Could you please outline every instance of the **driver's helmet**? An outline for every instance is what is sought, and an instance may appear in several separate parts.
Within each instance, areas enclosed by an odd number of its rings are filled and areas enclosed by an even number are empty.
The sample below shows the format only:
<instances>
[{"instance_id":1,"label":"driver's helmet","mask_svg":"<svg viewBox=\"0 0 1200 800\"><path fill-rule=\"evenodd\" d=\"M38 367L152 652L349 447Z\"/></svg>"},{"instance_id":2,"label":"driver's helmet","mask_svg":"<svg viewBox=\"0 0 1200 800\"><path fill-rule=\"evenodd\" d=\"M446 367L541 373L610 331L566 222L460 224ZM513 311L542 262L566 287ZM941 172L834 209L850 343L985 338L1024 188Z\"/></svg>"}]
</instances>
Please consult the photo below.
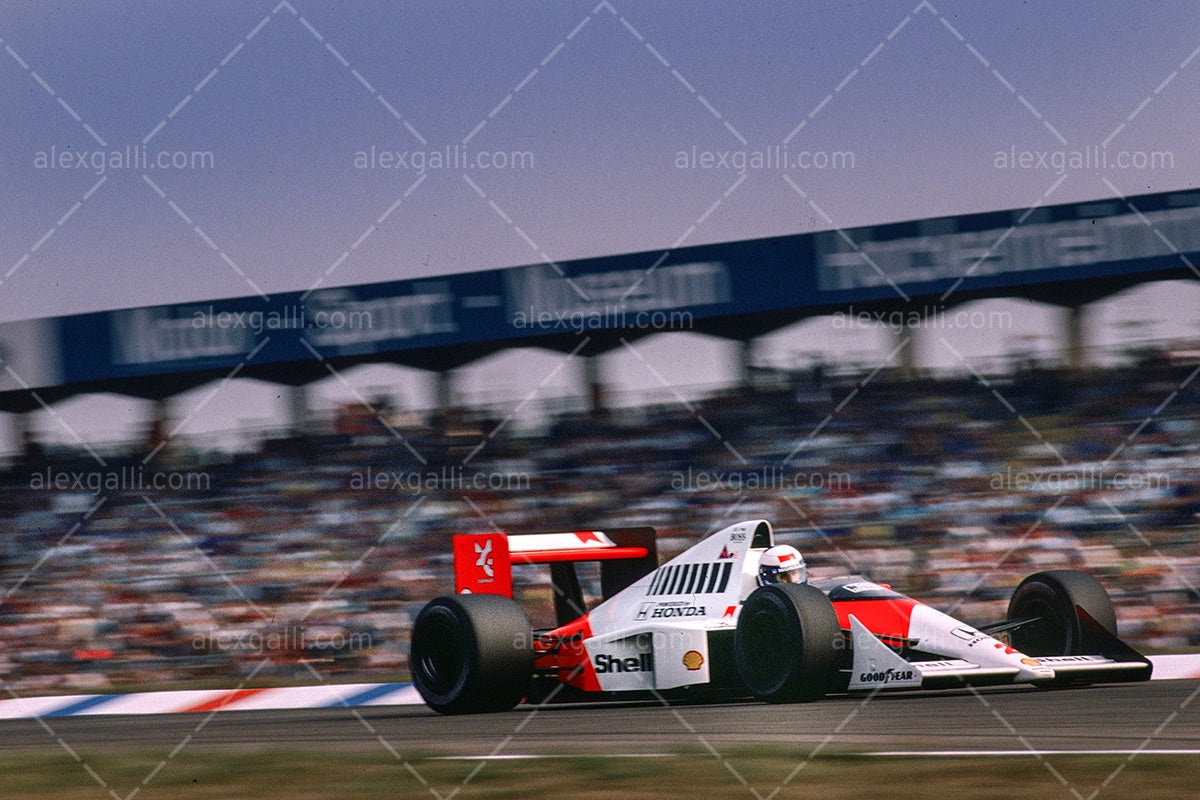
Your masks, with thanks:
<instances>
[{"instance_id":1,"label":"driver's helmet","mask_svg":"<svg viewBox=\"0 0 1200 800\"><path fill-rule=\"evenodd\" d=\"M759 585L779 583L807 583L807 571L805 562L798 550L788 545L773 545L764 551L759 561L758 580Z\"/></svg>"}]
</instances>

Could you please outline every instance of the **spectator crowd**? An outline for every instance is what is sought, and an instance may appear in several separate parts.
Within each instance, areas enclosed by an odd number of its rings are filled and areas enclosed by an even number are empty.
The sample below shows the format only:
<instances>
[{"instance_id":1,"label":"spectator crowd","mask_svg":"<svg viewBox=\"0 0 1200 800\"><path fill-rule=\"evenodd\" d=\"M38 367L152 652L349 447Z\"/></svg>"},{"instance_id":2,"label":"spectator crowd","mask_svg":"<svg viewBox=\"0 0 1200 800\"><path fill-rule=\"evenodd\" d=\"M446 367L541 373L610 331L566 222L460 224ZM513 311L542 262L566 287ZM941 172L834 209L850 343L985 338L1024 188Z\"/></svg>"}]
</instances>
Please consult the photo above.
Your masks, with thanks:
<instances>
[{"instance_id":1,"label":"spectator crowd","mask_svg":"<svg viewBox=\"0 0 1200 800\"><path fill-rule=\"evenodd\" d=\"M658 531L660 556L669 557L714 530L741 519L768 518L781 541L799 546L815 575L860 574L884 582L976 623L1002 620L1011 590L1024 575L1045 568L1076 567L1097 573L1116 600L1122 635L1150 653L1200 647L1200 383L1191 364L1156 363L1076 374L1030 370L983 383L971 378L900 380L881 375L796 373L685 406L647 406L610 413L559 413L537 430L516 430L487 410L459 410L439 419L354 406L303 434L265 438L245 453L205 452L181 439L150 455L138 446L103 458L80 449L43 450L15 459L0 476L0 681L15 692L177 685L193 681L391 679L406 673L408 627L423 601L451 589L450 535L499 529L512 533L651 524ZM531 568L518 574L518 590L540 625L551 621L548 573Z\"/></svg>"}]
</instances>

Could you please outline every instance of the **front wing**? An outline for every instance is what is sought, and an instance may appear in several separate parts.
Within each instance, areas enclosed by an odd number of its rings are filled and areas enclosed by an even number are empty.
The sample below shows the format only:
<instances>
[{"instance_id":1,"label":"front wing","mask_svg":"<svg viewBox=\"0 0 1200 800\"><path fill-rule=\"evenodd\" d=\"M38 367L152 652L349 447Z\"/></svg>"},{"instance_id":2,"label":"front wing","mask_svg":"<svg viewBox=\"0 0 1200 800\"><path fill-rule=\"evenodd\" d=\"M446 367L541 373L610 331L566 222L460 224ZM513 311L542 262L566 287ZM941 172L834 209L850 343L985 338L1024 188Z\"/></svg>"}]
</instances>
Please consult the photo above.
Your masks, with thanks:
<instances>
[{"instance_id":1,"label":"front wing","mask_svg":"<svg viewBox=\"0 0 1200 800\"><path fill-rule=\"evenodd\" d=\"M1030 683L1037 685L1055 685L1067 683L1143 681L1149 679L1152 667L1148 660L1114 637L1109 653L1105 654L1027 658L1023 666L985 666L962 659L908 661L884 644L859 621L850 617L853 657L848 691L868 691L952 688L967 685L973 686Z\"/></svg>"}]
</instances>

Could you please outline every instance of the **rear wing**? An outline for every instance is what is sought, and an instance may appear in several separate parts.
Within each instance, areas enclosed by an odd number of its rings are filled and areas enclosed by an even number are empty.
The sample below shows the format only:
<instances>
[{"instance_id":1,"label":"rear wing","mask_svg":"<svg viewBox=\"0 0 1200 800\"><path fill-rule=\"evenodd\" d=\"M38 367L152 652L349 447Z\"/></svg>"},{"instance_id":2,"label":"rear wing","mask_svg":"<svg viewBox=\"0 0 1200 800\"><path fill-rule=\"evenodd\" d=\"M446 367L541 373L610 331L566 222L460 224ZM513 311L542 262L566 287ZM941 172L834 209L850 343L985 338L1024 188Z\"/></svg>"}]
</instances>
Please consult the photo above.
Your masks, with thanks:
<instances>
[{"instance_id":1,"label":"rear wing","mask_svg":"<svg viewBox=\"0 0 1200 800\"><path fill-rule=\"evenodd\" d=\"M601 586L603 597L607 599L657 568L656 534L653 528L640 527L593 531L512 535L502 533L466 534L453 536L453 550L456 593L485 593L513 596L512 566L549 563L555 591L555 609L559 625L564 625L584 614L583 596L574 564L581 561L598 561L601 565Z\"/></svg>"}]
</instances>

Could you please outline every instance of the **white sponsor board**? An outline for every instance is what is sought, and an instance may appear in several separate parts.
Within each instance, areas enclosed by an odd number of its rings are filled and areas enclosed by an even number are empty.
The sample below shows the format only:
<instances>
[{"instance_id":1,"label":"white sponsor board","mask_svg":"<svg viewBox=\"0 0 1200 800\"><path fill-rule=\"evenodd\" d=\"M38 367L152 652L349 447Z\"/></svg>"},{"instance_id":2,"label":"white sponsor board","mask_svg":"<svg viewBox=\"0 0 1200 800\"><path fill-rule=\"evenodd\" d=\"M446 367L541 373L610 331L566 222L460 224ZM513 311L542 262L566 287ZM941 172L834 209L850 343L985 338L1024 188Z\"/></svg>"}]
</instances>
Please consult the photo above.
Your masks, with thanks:
<instances>
[{"instance_id":1,"label":"white sponsor board","mask_svg":"<svg viewBox=\"0 0 1200 800\"><path fill-rule=\"evenodd\" d=\"M0 392L57 385L62 382L61 360L52 320L43 319L0 323Z\"/></svg>"}]
</instances>

